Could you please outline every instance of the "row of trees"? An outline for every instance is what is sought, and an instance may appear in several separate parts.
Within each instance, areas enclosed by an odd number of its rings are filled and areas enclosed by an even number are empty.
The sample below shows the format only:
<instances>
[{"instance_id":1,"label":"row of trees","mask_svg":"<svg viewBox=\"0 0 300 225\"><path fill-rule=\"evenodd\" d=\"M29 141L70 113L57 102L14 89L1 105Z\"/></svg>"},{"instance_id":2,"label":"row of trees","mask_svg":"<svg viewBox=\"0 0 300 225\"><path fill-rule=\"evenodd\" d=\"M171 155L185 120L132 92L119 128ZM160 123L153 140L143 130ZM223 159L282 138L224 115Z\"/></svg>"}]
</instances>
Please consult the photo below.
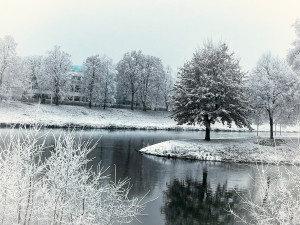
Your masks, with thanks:
<instances>
[{"instance_id":1,"label":"row of trees","mask_svg":"<svg viewBox=\"0 0 300 225\"><path fill-rule=\"evenodd\" d=\"M170 103L170 97L171 91L174 81L173 73L170 67L164 67L161 61L158 57L143 54L141 51L132 51L124 54L123 58L116 65L110 57L96 55L88 57L83 64L82 76L76 82L79 86L79 90L75 90L81 93L81 97L88 101L90 107L95 103L103 102L103 108L106 108L108 102L125 102L126 100L131 103L131 108L133 111L134 105L142 105L144 112L148 108L153 108L164 107L168 110ZM74 82L74 76L70 73L72 66L71 55L63 51L59 46L55 46L53 50L47 52L47 56L40 56L18 57L16 53L16 43L12 37L7 36L3 39L0 39L0 93L1 99L8 98L12 95L11 90L18 90L20 95L24 97L30 97L33 92L38 93L39 98L43 98L47 94L52 96L56 105L58 105L60 101L65 99L72 90L71 86Z\"/></svg>"},{"instance_id":2,"label":"row of trees","mask_svg":"<svg viewBox=\"0 0 300 225\"><path fill-rule=\"evenodd\" d=\"M131 109L133 110L134 101L139 101L142 105L144 111L146 111L148 105L152 105L156 108L162 101L167 111L170 104L170 95L173 84L174 79L172 76L172 71L170 67L168 67L165 69L160 59L156 57L149 55L145 55L140 51L133 51L131 52L125 53L123 57L117 66L118 76L118 91L119 95L127 96L129 94L131 97Z\"/></svg>"},{"instance_id":3,"label":"row of trees","mask_svg":"<svg viewBox=\"0 0 300 225\"><path fill-rule=\"evenodd\" d=\"M54 99L57 105L60 99L66 93L69 79L66 72L70 71L72 66L71 57L68 53L61 51L60 47L55 46L53 50L48 52L47 56L44 57L40 56L33 56L21 58L16 53L16 47L17 45L13 38L9 36L5 36L4 39L0 39L0 80L0 93L1 99L8 99L13 95L12 92L18 92L18 95L26 97L32 93L33 88L41 95L50 92L54 97Z\"/></svg>"}]
</instances>

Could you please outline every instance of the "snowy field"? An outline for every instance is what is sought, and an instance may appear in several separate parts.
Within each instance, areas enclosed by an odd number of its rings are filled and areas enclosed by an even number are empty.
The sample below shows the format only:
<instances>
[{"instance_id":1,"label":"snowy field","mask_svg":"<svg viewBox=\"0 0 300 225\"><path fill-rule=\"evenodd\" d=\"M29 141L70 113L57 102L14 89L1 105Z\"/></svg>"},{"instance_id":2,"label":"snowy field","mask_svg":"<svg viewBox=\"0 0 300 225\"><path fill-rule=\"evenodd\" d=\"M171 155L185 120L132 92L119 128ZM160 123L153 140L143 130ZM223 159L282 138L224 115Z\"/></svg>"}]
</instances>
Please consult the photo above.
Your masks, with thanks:
<instances>
[{"instance_id":1,"label":"snowy field","mask_svg":"<svg viewBox=\"0 0 300 225\"><path fill-rule=\"evenodd\" d=\"M281 163L293 163L300 164L300 152L299 137L281 137L282 142L276 145L276 147L264 145L262 143L266 139L260 139L254 138L215 139L208 141L196 139L190 140L170 140L146 147L140 150L141 153L165 157L176 158L200 160L215 161L252 162ZM261 144L258 144L259 141Z\"/></svg>"},{"instance_id":2,"label":"snowy field","mask_svg":"<svg viewBox=\"0 0 300 225\"><path fill-rule=\"evenodd\" d=\"M169 117L169 112L161 112L149 111L145 112L138 110L133 111L126 109L117 109L109 108L105 110L98 108L94 108L90 109L86 107L61 105L57 106L53 105L44 105L15 102L9 103L0 103L0 123L5 125L10 123L21 124L38 124L51 127L66 127L73 126L89 128L105 128L130 129L169 130L195 130L204 129L199 126L188 126L186 125L178 126L174 120ZM246 131L249 129L243 128L241 129L234 126L231 129L221 124L214 124L212 127L213 130L226 131ZM282 128L283 131L297 131L298 127L289 127L287 128ZM261 132L269 130L267 125L259 128Z\"/></svg>"}]
</instances>

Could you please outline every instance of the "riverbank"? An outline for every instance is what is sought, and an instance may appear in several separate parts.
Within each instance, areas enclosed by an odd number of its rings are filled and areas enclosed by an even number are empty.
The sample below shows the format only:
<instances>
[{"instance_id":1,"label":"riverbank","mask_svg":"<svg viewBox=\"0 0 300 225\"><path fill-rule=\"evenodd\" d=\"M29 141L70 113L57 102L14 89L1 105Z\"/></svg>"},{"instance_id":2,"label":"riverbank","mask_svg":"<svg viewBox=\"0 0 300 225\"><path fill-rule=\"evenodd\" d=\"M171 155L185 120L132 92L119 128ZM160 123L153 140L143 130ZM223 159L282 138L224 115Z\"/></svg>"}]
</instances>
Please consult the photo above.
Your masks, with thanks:
<instances>
[{"instance_id":1,"label":"riverbank","mask_svg":"<svg viewBox=\"0 0 300 225\"><path fill-rule=\"evenodd\" d=\"M59 105L60 106L52 105L36 104L16 102L9 103L0 103L0 123L2 127L11 124L22 124L27 125L32 124L36 124L47 127L56 128L76 127L89 129L89 128L112 129L135 129L158 130L201 130L200 126L177 125L175 121L169 117L169 112L157 111L149 111L145 112L138 110L132 111L128 109L124 109L108 108L104 110L101 108L90 108L81 106ZM213 128L219 131L249 131L246 128L240 129L236 127L230 128L219 124L213 127Z\"/></svg>"},{"instance_id":2,"label":"riverbank","mask_svg":"<svg viewBox=\"0 0 300 225\"><path fill-rule=\"evenodd\" d=\"M146 147L140 150L141 153L170 158L177 158L194 160L217 161L229 162L250 163L260 162L267 163L282 163L291 164L293 163L300 164L300 156L299 139L296 137L281 137L276 142L266 139L253 137L249 138L219 139L208 141L196 139L190 140L170 140Z\"/></svg>"},{"instance_id":3,"label":"riverbank","mask_svg":"<svg viewBox=\"0 0 300 225\"><path fill-rule=\"evenodd\" d=\"M94 107L90 109L87 107L81 106L59 105L39 104L16 102L9 102L11 103L2 102L0 105L0 125L3 127L9 126L10 124L25 125L37 124L41 126L52 128L61 128L76 127L86 129L129 129L152 130L194 130L192 131L204 130L204 127L183 125L177 125L175 121L169 117L170 112L160 111L149 111L145 112L138 110L133 111L126 109L108 108L104 110L102 108ZM212 126L212 131L245 132L250 131L246 128L238 128L233 124L231 128L226 127L220 123L217 123ZM293 132L298 131L296 127L286 127L281 130L284 132ZM269 128L268 125L264 125L258 130L268 132Z\"/></svg>"}]
</instances>

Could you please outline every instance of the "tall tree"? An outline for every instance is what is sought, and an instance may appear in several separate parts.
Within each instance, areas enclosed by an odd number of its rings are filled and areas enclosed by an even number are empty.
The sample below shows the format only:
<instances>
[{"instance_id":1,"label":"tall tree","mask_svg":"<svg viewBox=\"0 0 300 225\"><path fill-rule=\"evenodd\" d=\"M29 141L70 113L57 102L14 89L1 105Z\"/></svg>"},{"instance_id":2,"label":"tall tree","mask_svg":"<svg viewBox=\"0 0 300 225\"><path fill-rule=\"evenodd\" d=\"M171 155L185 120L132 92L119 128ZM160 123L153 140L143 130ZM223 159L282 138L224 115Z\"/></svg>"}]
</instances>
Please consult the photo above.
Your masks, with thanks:
<instances>
[{"instance_id":1,"label":"tall tree","mask_svg":"<svg viewBox=\"0 0 300 225\"><path fill-rule=\"evenodd\" d=\"M101 59L102 63L102 77L101 88L103 103L103 109L105 109L107 105L108 102L110 102L114 101L115 85L116 71L115 66L113 63L112 59L106 56L102 56Z\"/></svg>"},{"instance_id":2,"label":"tall tree","mask_svg":"<svg viewBox=\"0 0 300 225\"><path fill-rule=\"evenodd\" d=\"M185 124L193 125L197 124L204 125L206 130L205 140L210 140L210 135L211 125L218 121L220 121L230 127L233 121L239 127L251 127L247 117L249 110L247 103L243 94L244 88L243 78L245 74L241 70L239 63L234 57L234 53L230 53L226 44L221 43L217 45L210 43L206 43L203 48L195 52L192 59L186 63L179 71L179 80L174 87L175 94L173 98L174 102L174 107L170 116L175 119L180 124Z\"/></svg>"},{"instance_id":3,"label":"tall tree","mask_svg":"<svg viewBox=\"0 0 300 225\"><path fill-rule=\"evenodd\" d=\"M293 27L294 25L296 35L296 39L292 44L293 47L288 51L287 60L289 64L295 72L297 72L300 77L300 19L299 19L294 23Z\"/></svg>"},{"instance_id":4,"label":"tall tree","mask_svg":"<svg viewBox=\"0 0 300 225\"><path fill-rule=\"evenodd\" d=\"M253 108L258 109L264 109L265 112L269 120L270 128L270 138L273 139L273 133L274 117L276 113L278 114L282 108L287 107L290 111L292 106L296 99L297 87L298 85L297 78L293 72L286 63L286 62L276 57L274 57L269 53L262 55L253 71L249 77L247 82L249 99Z\"/></svg>"},{"instance_id":5,"label":"tall tree","mask_svg":"<svg viewBox=\"0 0 300 225\"><path fill-rule=\"evenodd\" d=\"M7 97L8 96L10 91L10 87L14 85L16 81L16 79L14 79L16 76L20 65L20 61L16 53L16 48L17 44L14 39L10 36L5 36L4 39L0 38L0 95L1 99L6 96Z\"/></svg>"},{"instance_id":6,"label":"tall tree","mask_svg":"<svg viewBox=\"0 0 300 225\"><path fill-rule=\"evenodd\" d=\"M165 72L163 73L162 80L161 90L164 104L166 109L166 111L168 111L171 103L171 97L172 89L174 85L174 80L173 73L171 67L167 66L165 69Z\"/></svg>"},{"instance_id":7,"label":"tall tree","mask_svg":"<svg viewBox=\"0 0 300 225\"><path fill-rule=\"evenodd\" d=\"M119 87L118 89L122 89L120 87L122 87L129 90L131 97L131 110L135 109L133 108L134 105L135 95L138 90L138 88L140 77L142 72L143 64L142 66L143 60L143 55L141 51L132 51L124 54L123 58L120 61L117 66L118 75L117 84Z\"/></svg>"},{"instance_id":8,"label":"tall tree","mask_svg":"<svg viewBox=\"0 0 300 225\"><path fill-rule=\"evenodd\" d=\"M23 59L22 73L23 87L24 93L27 97L27 95L32 95L37 94L40 100L42 98L44 86L43 85L43 77L44 73L43 66L43 57L41 56L29 56L24 58Z\"/></svg>"},{"instance_id":9,"label":"tall tree","mask_svg":"<svg viewBox=\"0 0 300 225\"><path fill-rule=\"evenodd\" d=\"M292 68L294 72L295 72L297 76L297 80L299 85L297 94L298 96L298 101L295 102L293 108L294 113L293 114L296 119L300 120L300 19L298 19L293 25L295 29L296 37L295 41L292 44L293 47L288 51L287 59L288 63Z\"/></svg>"},{"instance_id":10,"label":"tall tree","mask_svg":"<svg viewBox=\"0 0 300 225\"><path fill-rule=\"evenodd\" d=\"M155 93L159 93L160 86L161 80L161 78L164 72L163 70L163 66L161 60L157 57L152 56L148 55L143 55L142 70L139 81L139 92L140 96L139 96L143 107L143 111L146 111L151 97Z\"/></svg>"},{"instance_id":11,"label":"tall tree","mask_svg":"<svg viewBox=\"0 0 300 225\"><path fill-rule=\"evenodd\" d=\"M67 53L61 50L60 46L55 46L53 50L48 52L48 56L44 59L45 77L45 82L48 86L48 90L54 95L55 104L57 105L59 104L59 100L62 99L69 90L70 89L69 84L70 79L69 78L67 74L71 69L72 64L71 60L71 56Z\"/></svg>"},{"instance_id":12,"label":"tall tree","mask_svg":"<svg viewBox=\"0 0 300 225\"><path fill-rule=\"evenodd\" d=\"M100 92L101 78L103 71L103 66L100 58L99 55L94 55L96 56L91 56L87 58L84 64L85 68L84 72L83 85L83 90L86 95L87 95L89 103L89 108L93 107L92 106L92 102L95 101L99 100L100 96Z\"/></svg>"}]
</instances>

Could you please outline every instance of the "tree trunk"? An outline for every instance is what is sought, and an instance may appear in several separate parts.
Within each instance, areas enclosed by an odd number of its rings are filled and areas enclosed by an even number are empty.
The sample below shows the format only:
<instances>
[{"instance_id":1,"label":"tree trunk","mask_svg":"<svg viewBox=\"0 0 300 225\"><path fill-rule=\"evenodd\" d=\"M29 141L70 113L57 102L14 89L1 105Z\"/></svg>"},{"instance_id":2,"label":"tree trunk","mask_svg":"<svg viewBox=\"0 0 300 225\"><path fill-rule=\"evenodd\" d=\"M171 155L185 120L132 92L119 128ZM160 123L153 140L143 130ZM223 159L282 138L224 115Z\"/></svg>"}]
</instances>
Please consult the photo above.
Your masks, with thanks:
<instances>
[{"instance_id":1,"label":"tree trunk","mask_svg":"<svg viewBox=\"0 0 300 225\"><path fill-rule=\"evenodd\" d=\"M210 141L210 128L208 127L206 127L205 140Z\"/></svg>"},{"instance_id":2,"label":"tree trunk","mask_svg":"<svg viewBox=\"0 0 300 225\"><path fill-rule=\"evenodd\" d=\"M205 140L210 141L210 129L211 131L210 124L211 122L208 118L208 114L205 119L205 128L206 126Z\"/></svg>"},{"instance_id":3,"label":"tree trunk","mask_svg":"<svg viewBox=\"0 0 300 225\"><path fill-rule=\"evenodd\" d=\"M89 108L91 108L92 107L92 103L90 99L89 104Z\"/></svg>"},{"instance_id":4,"label":"tree trunk","mask_svg":"<svg viewBox=\"0 0 300 225\"><path fill-rule=\"evenodd\" d=\"M107 85L108 87L107 82L106 80L105 87L105 93L104 102L103 109L107 108L106 107L107 95L108 90Z\"/></svg>"},{"instance_id":5,"label":"tree trunk","mask_svg":"<svg viewBox=\"0 0 300 225\"><path fill-rule=\"evenodd\" d=\"M133 105L134 107L134 101L133 103L134 97L134 92L132 90L131 97L131 110L134 110Z\"/></svg>"},{"instance_id":6,"label":"tree trunk","mask_svg":"<svg viewBox=\"0 0 300 225\"><path fill-rule=\"evenodd\" d=\"M106 109L106 93L105 91L105 95L104 102L103 109Z\"/></svg>"},{"instance_id":7,"label":"tree trunk","mask_svg":"<svg viewBox=\"0 0 300 225\"><path fill-rule=\"evenodd\" d=\"M143 106L143 111L145 111L146 113L147 109L145 102L142 102Z\"/></svg>"},{"instance_id":8,"label":"tree trunk","mask_svg":"<svg viewBox=\"0 0 300 225\"><path fill-rule=\"evenodd\" d=\"M273 134L273 118L270 112L269 114L270 128L270 139L274 139Z\"/></svg>"},{"instance_id":9,"label":"tree trunk","mask_svg":"<svg viewBox=\"0 0 300 225\"><path fill-rule=\"evenodd\" d=\"M55 104L58 105L59 105L59 103L58 99L59 99L57 95L56 94L55 100Z\"/></svg>"},{"instance_id":10,"label":"tree trunk","mask_svg":"<svg viewBox=\"0 0 300 225\"><path fill-rule=\"evenodd\" d=\"M257 123L257 135L258 137L258 132L259 126Z\"/></svg>"},{"instance_id":11,"label":"tree trunk","mask_svg":"<svg viewBox=\"0 0 300 225\"><path fill-rule=\"evenodd\" d=\"M281 135L281 122L280 124L280 137Z\"/></svg>"},{"instance_id":12,"label":"tree trunk","mask_svg":"<svg viewBox=\"0 0 300 225\"><path fill-rule=\"evenodd\" d=\"M277 123L275 123L275 136L277 136Z\"/></svg>"}]
</instances>

